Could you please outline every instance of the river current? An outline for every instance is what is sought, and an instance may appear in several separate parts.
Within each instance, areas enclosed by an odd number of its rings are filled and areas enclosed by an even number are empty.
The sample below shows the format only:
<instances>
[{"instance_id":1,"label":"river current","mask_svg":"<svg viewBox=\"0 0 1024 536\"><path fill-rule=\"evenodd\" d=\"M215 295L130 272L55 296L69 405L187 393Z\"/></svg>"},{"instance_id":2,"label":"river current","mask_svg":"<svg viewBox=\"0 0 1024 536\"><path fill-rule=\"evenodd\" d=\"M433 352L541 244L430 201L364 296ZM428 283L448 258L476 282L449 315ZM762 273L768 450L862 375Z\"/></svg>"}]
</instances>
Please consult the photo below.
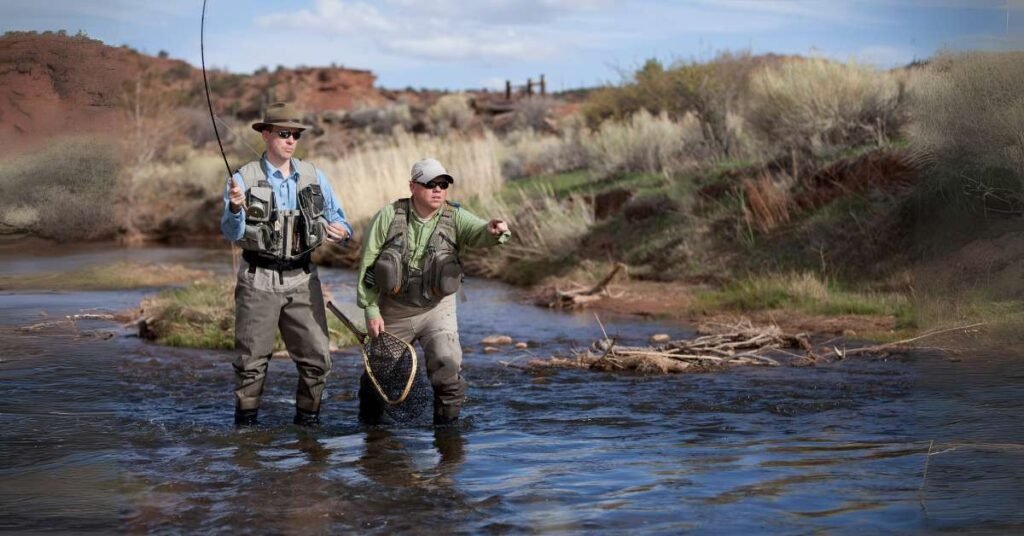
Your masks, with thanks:
<instances>
[{"instance_id":1,"label":"river current","mask_svg":"<svg viewBox=\"0 0 1024 536\"><path fill-rule=\"evenodd\" d=\"M602 335L592 313L559 313L520 303L514 289L490 281L467 280L468 301L458 305L469 397L460 428L435 431L431 426L368 428L358 425L356 394L361 358L355 348L336 352L323 408L324 427L313 432L290 425L296 373L290 360L272 360L259 428L238 431L233 425L231 352L166 348L140 340L129 329L105 320L79 320L76 328L18 329L73 314L131 309L155 289L91 292L0 292L0 530L39 532L278 533L684 533L940 532L971 530L1018 533L1024 530L1024 383L1024 360L1018 351L950 356L930 352L889 359L854 358L821 367L738 368L718 373L647 376L568 370L524 371L504 365L584 347ZM67 255L0 257L3 274L66 270L118 260L185 263L227 272L231 262L224 251L154 249L81 252ZM607 331L624 344L642 344L652 333L689 336L687 326L628 317L601 317ZM321 268L321 278L340 303L354 301L352 272ZM494 333L530 342L530 349L483 353L479 340Z\"/></svg>"}]
</instances>

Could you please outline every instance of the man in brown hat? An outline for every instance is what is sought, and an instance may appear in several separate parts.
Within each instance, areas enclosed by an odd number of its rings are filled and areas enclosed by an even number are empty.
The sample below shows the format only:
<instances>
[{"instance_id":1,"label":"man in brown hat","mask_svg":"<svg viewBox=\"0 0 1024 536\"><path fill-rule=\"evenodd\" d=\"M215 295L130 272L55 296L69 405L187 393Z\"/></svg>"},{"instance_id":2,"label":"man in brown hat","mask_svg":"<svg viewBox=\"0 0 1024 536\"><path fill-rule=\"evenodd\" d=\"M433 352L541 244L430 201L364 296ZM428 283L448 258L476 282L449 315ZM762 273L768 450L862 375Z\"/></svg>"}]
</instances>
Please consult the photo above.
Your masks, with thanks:
<instances>
[{"instance_id":1,"label":"man in brown hat","mask_svg":"<svg viewBox=\"0 0 1024 536\"><path fill-rule=\"evenodd\" d=\"M412 167L409 185L411 196L386 205L378 212L367 231L362 250L357 289L357 305L364 309L368 332L375 337L384 330L410 343L418 340L423 350L427 372L434 391L433 420L436 425L449 426L458 421L466 395L466 383L461 374L462 351L458 335L455 296L464 278L459 253L470 247L491 247L507 242L511 235L507 223L499 219L484 220L447 199L448 188L456 182L438 160L430 158L417 161ZM364 372L359 389L360 419L367 424L387 423L386 406L373 389L368 377Z\"/></svg>"},{"instance_id":2,"label":"man in brown hat","mask_svg":"<svg viewBox=\"0 0 1024 536\"><path fill-rule=\"evenodd\" d=\"M235 425L255 425L268 364L278 329L299 374L294 423L305 426L318 426L322 392L331 366L325 308L317 269L311 262L312 251L326 241L342 244L351 236L352 230L328 180L314 165L293 157L299 138L308 128L291 104L277 103L267 108L264 120L252 125L262 136L266 150L259 160L247 163L235 173L225 190L221 228L224 235L242 248L245 262L238 272L235 293L235 348L238 354L234 362L237 383L235 391Z\"/></svg>"}]
</instances>

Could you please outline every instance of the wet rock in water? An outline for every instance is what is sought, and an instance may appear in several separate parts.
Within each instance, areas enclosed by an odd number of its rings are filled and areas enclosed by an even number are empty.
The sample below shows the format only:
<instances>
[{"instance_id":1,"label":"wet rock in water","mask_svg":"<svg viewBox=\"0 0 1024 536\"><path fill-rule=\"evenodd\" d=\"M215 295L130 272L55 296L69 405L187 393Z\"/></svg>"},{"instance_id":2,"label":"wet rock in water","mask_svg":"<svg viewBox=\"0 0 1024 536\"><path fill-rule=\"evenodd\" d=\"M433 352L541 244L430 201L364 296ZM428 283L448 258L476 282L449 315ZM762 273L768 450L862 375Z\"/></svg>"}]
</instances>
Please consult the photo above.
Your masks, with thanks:
<instances>
[{"instance_id":1,"label":"wet rock in water","mask_svg":"<svg viewBox=\"0 0 1024 536\"><path fill-rule=\"evenodd\" d=\"M528 348L528 344L525 342L517 342L514 347L517 349L524 349Z\"/></svg>"},{"instance_id":2,"label":"wet rock in water","mask_svg":"<svg viewBox=\"0 0 1024 536\"><path fill-rule=\"evenodd\" d=\"M486 354L496 353L501 351L499 348L491 346L488 346L484 347L483 352Z\"/></svg>"},{"instance_id":3,"label":"wet rock in water","mask_svg":"<svg viewBox=\"0 0 1024 536\"><path fill-rule=\"evenodd\" d=\"M475 352L475 348L467 346L463 346L462 349L463 354L469 354Z\"/></svg>"},{"instance_id":4,"label":"wet rock in water","mask_svg":"<svg viewBox=\"0 0 1024 536\"><path fill-rule=\"evenodd\" d=\"M481 340L481 344L490 346L497 345L505 345L512 344L513 340L510 336L504 335L491 335Z\"/></svg>"},{"instance_id":5,"label":"wet rock in water","mask_svg":"<svg viewBox=\"0 0 1024 536\"><path fill-rule=\"evenodd\" d=\"M670 341L672 339L668 334L660 333L651 335L649 339L651 343L662 343Z\"/></svg>"}]
</instances>

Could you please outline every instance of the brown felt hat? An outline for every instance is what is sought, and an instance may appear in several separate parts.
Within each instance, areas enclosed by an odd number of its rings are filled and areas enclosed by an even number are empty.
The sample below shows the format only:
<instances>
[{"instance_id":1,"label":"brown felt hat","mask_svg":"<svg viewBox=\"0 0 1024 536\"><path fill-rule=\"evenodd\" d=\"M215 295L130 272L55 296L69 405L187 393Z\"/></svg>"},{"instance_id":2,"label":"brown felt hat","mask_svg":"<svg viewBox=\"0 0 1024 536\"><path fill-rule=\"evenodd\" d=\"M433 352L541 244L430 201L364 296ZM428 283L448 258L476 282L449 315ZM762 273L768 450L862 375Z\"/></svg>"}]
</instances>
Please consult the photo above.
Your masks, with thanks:
<instances>
[{"instance_id":1,"label":"brown felt hat","mask_svg":"<svg viewBox=\"0 0 1024 536\"><path fill-rule=\"evenodd\" d=\"M294 106L289 103L280 102L269 105L265 111L263 121L252 124L252 128L257 131L261 131L270 126L302 130L310 128L310 126L302 123L302 116Z\"/></svg>"}]
</instances>

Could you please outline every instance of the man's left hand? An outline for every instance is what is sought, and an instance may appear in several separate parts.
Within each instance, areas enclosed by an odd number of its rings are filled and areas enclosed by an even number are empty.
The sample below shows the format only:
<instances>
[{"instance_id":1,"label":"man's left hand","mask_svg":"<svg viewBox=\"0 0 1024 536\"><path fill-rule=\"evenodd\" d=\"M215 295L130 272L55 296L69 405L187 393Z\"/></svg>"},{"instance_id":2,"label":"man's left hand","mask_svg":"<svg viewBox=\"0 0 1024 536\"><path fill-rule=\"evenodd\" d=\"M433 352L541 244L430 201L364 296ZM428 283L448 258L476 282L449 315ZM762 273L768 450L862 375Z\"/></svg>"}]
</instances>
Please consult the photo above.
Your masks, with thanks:
<instances>
[{"instance_id":1,"label":"man's left hand","mask_svg":"<svg viewBox=\"0 0 1024 536\"><path fill-rule=\"evenodd\" d=\"M509 231L508 225L505 221L498 219L491 219L488 224L488 232L493 235L496 236L500 235Z\"/></svg>"},{"instance_id":2,"label":"man's left hand","mask_svg":"<svg viewBox=\"0 0 1024 536\"><path fill-rule=\"evenodd\" d=\"M329 223L326 227L327 238L334 243L341 243L349 238L349 234L347 230L343 225L336 223Z\"/></svg>"}]
</instances>

